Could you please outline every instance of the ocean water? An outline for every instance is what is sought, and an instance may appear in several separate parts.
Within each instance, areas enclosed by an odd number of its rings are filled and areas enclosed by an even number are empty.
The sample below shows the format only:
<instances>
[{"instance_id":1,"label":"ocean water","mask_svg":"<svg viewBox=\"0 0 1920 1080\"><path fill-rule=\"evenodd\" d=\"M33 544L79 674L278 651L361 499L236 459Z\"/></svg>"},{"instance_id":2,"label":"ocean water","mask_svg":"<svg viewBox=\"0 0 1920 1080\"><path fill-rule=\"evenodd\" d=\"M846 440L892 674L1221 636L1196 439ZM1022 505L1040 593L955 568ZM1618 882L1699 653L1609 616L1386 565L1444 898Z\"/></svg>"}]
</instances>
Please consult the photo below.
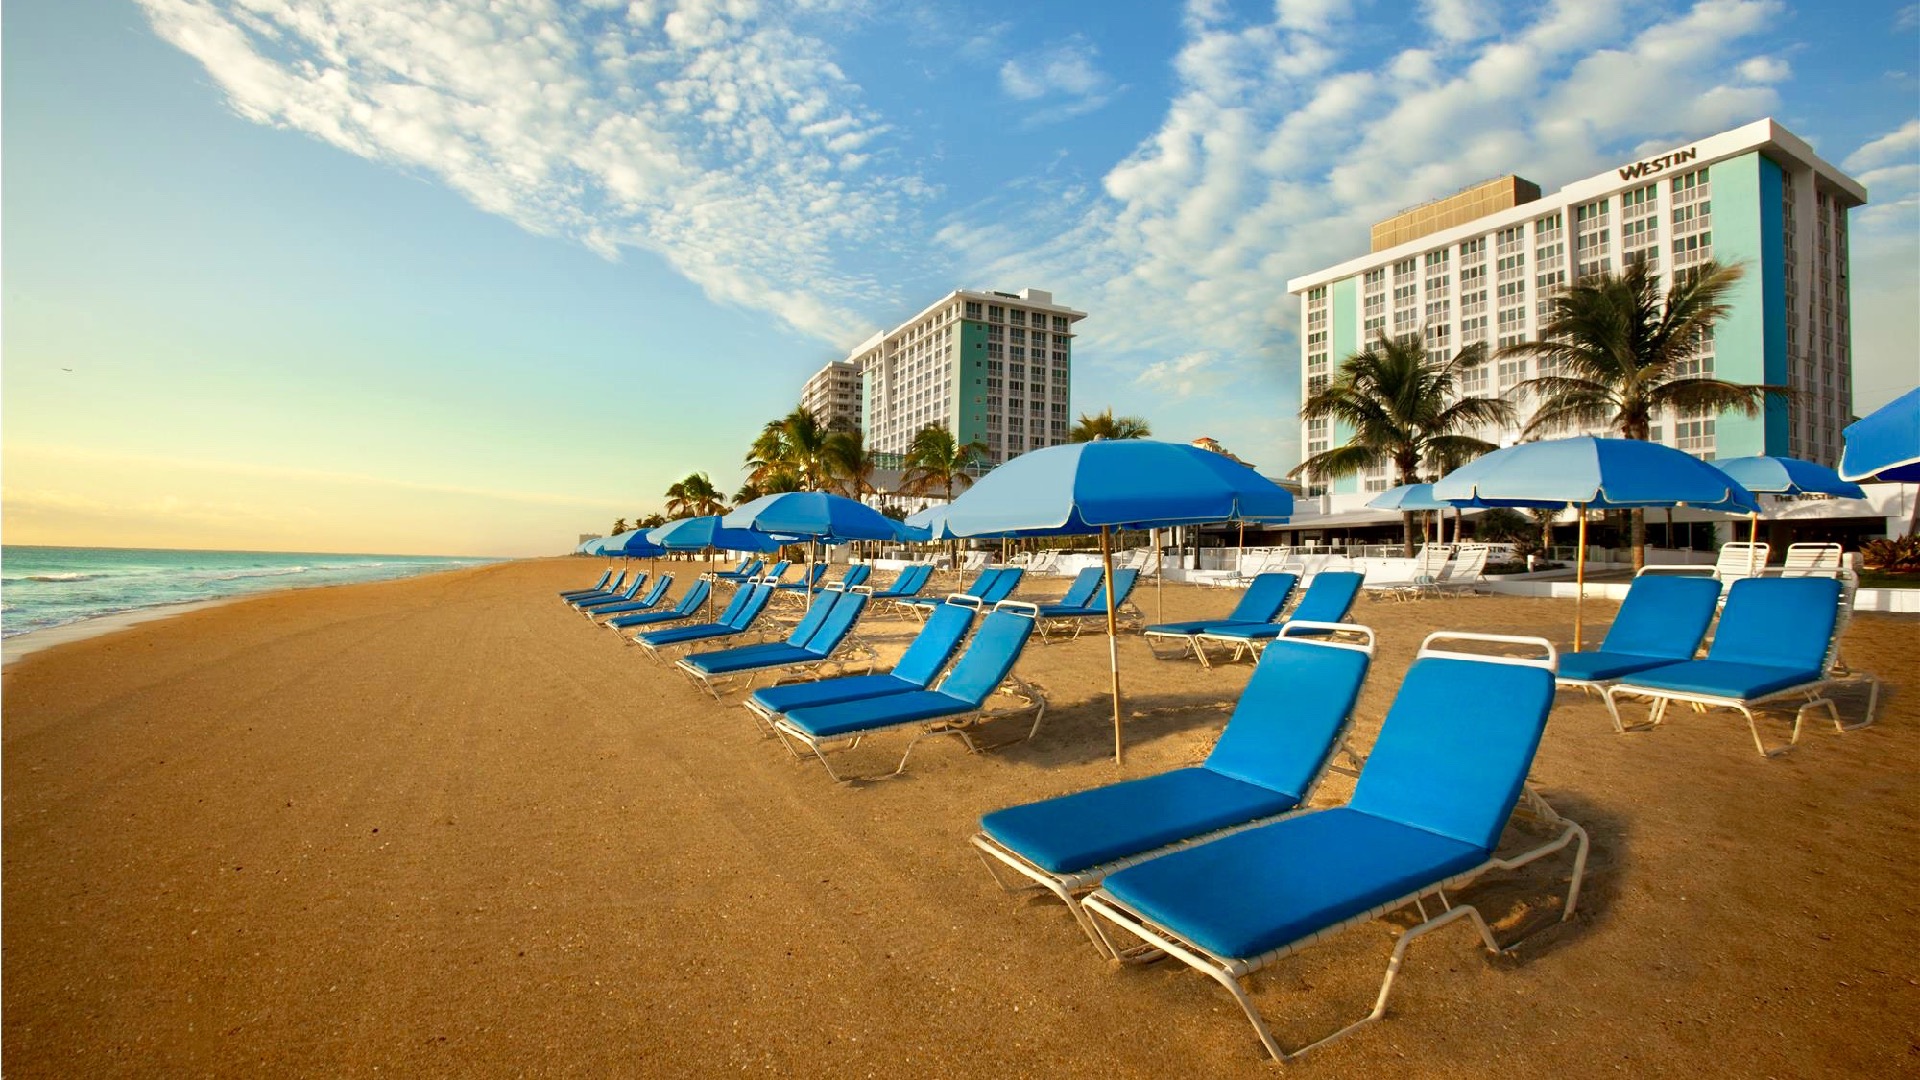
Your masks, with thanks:
<instances>
[{"instance_id":1,"label":"ocean water","mask_svg":"<svg viewBox=\"0 0 1920 1080\"><path fill-rule=\"evenodd\" d=\"M17 546L0 546L0 635L9 637L107 615L166 605L222 599L284 588L344 584L384 580L485 563L487 559L420 556Z\"/></svg>"}]
</instances>

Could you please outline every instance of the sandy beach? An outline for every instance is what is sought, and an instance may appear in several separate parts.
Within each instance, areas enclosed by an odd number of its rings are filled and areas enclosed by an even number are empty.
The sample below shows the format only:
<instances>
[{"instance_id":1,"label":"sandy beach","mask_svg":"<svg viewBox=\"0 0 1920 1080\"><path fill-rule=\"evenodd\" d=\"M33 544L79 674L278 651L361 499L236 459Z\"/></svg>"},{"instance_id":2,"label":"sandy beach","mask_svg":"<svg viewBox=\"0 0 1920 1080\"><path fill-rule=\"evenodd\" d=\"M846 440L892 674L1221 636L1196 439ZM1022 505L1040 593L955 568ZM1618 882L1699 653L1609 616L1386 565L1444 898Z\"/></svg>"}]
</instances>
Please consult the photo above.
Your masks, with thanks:
<instances>
[{"instance_id":1,"label":"sandy beach","mask_svg":"<svg viewBox=\"0 0 1920 1080\"><path fill-rule=\"evenodd\" d=\"M726 707L556 602L555 590L590 584L600 567L578 559L500 564L406 580L250 598L23 655L4 674L4 1066L14 1075L324 1075L1279 1076L1226 993L1180 965L1109 969L1056 901L1002 894L966 843L983 811L1194 762L1210 748L1249 670L1155 661L1137 635L1120 644L1132 719L1125 767L1112 764L1103 642L1097 637L1030 649L1019 669L1053 704L1036 740L972 757L951 739L923 741L902 779L840 786L760 733L731 696ZM1489 958L1465 925L1430 934L1412 949L1387 1018L1288 1067L1297 1076L1912 1075L1920 1063L1920 823L1920 715L1912 689L1920 619L1861 614L1845 640L1849 661L1886 679L1876 726L1842 735L1812 723L1794 753L1763 761L1736 715L1684 713L1649 734L1614 735L1599 702L1562 694L1533 774L1545 798L1592 833L1594 852L1577 917L1558 925L1563 859L1466 890L1506 937L1537 930L1514 958ZM1367 1011L1392 944L1388 921L1311 948L1255 978L1256 997L1283 1040L1294 1044ZM1484 597L1356 606L1381 642L1360 708L1356 744L1367 747L1423 633L1439 627L1571 637L1570 602ZM1224 613L1232 593L1168 586L1167 619ZM848 756L857 769L890 768L906 738L896 733ZM888 619L873 634L897 654L916 624ZM1865 696L1848 690L1838 701L1854 717Z\"/></svg>"}]
</instances>

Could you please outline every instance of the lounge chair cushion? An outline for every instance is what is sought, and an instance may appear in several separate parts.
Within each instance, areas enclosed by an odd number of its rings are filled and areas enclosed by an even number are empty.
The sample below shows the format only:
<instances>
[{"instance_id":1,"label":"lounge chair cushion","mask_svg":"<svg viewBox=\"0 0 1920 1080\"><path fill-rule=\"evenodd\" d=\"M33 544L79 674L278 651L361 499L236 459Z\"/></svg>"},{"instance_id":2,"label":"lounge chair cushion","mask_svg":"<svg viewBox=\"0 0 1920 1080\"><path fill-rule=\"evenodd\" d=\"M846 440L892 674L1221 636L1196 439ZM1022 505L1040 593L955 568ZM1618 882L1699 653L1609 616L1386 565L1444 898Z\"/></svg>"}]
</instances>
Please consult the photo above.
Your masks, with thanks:
<instances>
[{"instance_id":1,"label":"lounge chair cushion","mask_svg":"<svg viewBox=\"0 0 1920 1080\"><path fill-rule=\"evenodd\" d=\"M1139 914L1219 957L1242 958L1264 954L1480 864L1488 852L1472 844L1346 808L1335 808L1281 820L1163 856L1106 877L1104 889Z\"/></svg>"},{"instance_id":2,"label":"lounge chair cushion","mask_svg":"<svg viewBox=\"0 0 1920 1080\"><path fill-rule=\"evenodd\" d=\"M805 682L762 688L751 695L751 699L771 712L782 713L801 708L832 705L844 702L901 693L923 688L917 684L890 674L873 674L830 679L817 682Z\"/></svg>"},{"instance_id":3,"label":"lounge chair cushion","mask_svg":"<svg viewBox=\"0 0 1920 1080\"><path fill-rule=\"evenodd\" d=\"M1234 713L1204 764L1223 774L1302 801L1335 748L1354 708L1369 666L1369 656L1359 650L1281 639L1266 650L1236 705Z\"/></svg>"},{"instance_id":4,"label":"lounge chair cushion","mask_svg":"<svg viewBox=\"0 0 1920 1080\"><path fill-rule=\"evenodd\" d=\"M1837 620L1842 583L1830 578L1746 578L1733 584L1707 659L1776 667L1793 671L1818 670L1823 667Z\"/></svg>"},{"instance_id":5,"label":"lounge chair cushion","mask_svg":"<svg viewBox=\"0 0 1920 1080\"><path fill-rule=\"evenodd\" d=\"M685 664L703 674L714 675L817 661L823 658L819 653L784 642L726 650L718 653L696 654L685 658Z\"/></svg>"},{"instance_id":6,"label":"lounge chair cushion","mask_svg":"<svg viewBox=\"0 0 1920 1080\"><path fill-rule=\"evenodd\" d=\"M1284 813L1298 804L1295 797L1224 775L1204 767L1191 767L997 811L982 818L981 827L988 835L1050 873L1068 874L1253 820Z\"/></svg>"},{"instance_id":7,"label":"lounge chair cushion","mask_svg":"<svg viewBox=\"0 0 1920 1080\"><path fill-rule=\"evenodd\" d=\"M1673 658L1640 655L1622 652L1611 652L1604 650L1562 654L1559 659L1558 678L1563 680L1600 682L1611 681L1636 672L1672 664Z\"/></svg>"},{"instance_id":8,"label":"lounge chair cushion","mask_svg":"<svg viewBox=\"0 0 1920 1080\"><path fill-rule=\"evenodd\" d=\"M798 728L818 738L832 738L968 712L978 708L976 704L939 691L914 690L906 692L844 702L834 705L790 709L784 716Z\"/></svg>"},{"instance_id":9,"label":"lounge chair cushion","mask_svg":"<svg viewBox=\"0 0 1920 1080\"><path fill-rule=\"evenodd\" d=\"M1633 686L1748 700L1793 687L1818 682L1823 678L1819 668L1795 669L1708 659L1666 664L1636 673L1625 681Z\"/></svg>"},{"instance_id":10,"label":"lounge chair cushion","mask_svg":"<svg viewBox=\"0 0 1920 1080\"><path fill-rule=\"evenodd\" d=\"M1635 579L1601 646L1601 651L1682 660L1693 657L1719 603L1719 583L1711 578L1648 575ZM1571 656L1561 656L1562 672Z\"/></svg>"}]
</instances>

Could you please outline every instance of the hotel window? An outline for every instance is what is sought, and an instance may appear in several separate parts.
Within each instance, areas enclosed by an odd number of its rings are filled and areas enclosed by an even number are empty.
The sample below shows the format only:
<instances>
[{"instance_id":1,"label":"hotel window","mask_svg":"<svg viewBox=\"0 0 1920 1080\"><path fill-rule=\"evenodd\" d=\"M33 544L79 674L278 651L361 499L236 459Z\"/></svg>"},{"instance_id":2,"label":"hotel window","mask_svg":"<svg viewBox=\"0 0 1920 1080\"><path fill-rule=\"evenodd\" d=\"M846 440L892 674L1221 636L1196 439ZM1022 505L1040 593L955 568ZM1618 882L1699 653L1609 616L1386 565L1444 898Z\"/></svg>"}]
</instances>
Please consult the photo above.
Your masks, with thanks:
<instances>
[{"instance_id":1,"label":"hotel window","mask_svg":"<svg viewBox=\"0 0 1920 1080\"><path fill-rule=\"evenodd\" d=\"M1525 255L1517 251L1515 253L1503 256L1497 261L1497 280L1504 282L1525 276Z\"/></svg>"},{"instance_id":2,"label":"hotel window","mask_svg":"<svg viewBox=\"0 0 1920 1080\"><path fill-rule=\"evenodd\" d=\"M1490 377L1488 364L1480 363L1461 368L1460 385L1463 394L1470 395L1484 394L1488 389Z\"/></svg>"},{"instance_id":3,"label":"hotel window","mask_svg":"<svg viewBox=\"0 0 1920 1080\"><path fill-rule=\"evenodd\" d=\"M1686 269L1708 260L1712 257L1711 242L1711 234L1706 231L1694 234L1675 238L1673 242L1674 262L1676 269Z\"/></svg>"},{"instance_id":4,"label":"hotel window","mask_svg":"<svg viewBox=\"0 0 1920 1080\"><path fill-rule=\"evenodd\" d=\"M1329 380L1329 376L1325 375L1315 375L1309 377L1307 383L1307 387L1309 395L1318 393L1328 385Z\"/></svg>"},{"instance_id":5,"label":"hotel window","mask_svg":"<svg viewBox=\"0 0 1920 1080\"><path fill-rule=\"evenodd\" d=\"M1009 310L1009 320L1012 325L1017 326L1024 327L1026 323L1026 312L1021 309L1014 308Z\"/></svg>"},{"instance_id":6,"label":"hotel window","mask_svg":"<svg viewBox=\"0 0 1920 1080\"><path fill-rule=\"evenodd\" d=\"M1404 277L1412 277L1418 269L1418 258L1408 258L1394 264L1393 268L1396 279Z\"/></svg>"},{"instance_id":7,"label":"hotel window","mask_svg":"<svg viewBox=\"0 0 1920 1080\"><path fill-rule=\"evenodd\" d=\"M1069 327L1069 319L1065 316L1056 315L1052 317L1052 329L1057 333L1064 333L1068 331Z\"/></svg>"},{"instance_id":8,"label":"hotel window","mask_svg":"<svg viewBox=\"0 0 1920 1080\"><path fill-rule=\"evenodd\" d=\"M1675 424L1676 444L1679 449L1711 461L1715 452L1715 421L1712 416L1699 413L1683 413Z\"/></svg>"},{"instance_id":9,"label":"hotel window","mask_svg":"<svg viewBox=\"0 0 1920 1080\"><path fill-rule=\"evenodd\" d=\"M1444 271L1449 264L1450 254L1450 249L1442 249L1429 252L1424 256L1425 266L1430 274L1437 270Z\"/></svg>"},{"instance_id":10,"label":"hotel window","mask_svg":"<svg viewBox=\"0 0 1920 1080\"><path fill-rule=\"evenodd\" d=\"M1365 272L1363 282L1366 289L1372 290L1384 287L1385 269L1376 269Z\"/></svg>"},{"instance_id":11,"label":"hotel window","mask_svg":"<svg viewBox=\"0 0 1920 1080\"><path fill-rule=\"evenodd\" d=\"M1657 212L1657 184L1652 184L1628 191L1621 195L1622 218L1628 220Z\"/></svg>"},{"instance_id":12,"label":"hotel window","mask_svg":"<svg viewBox=\"0 0 1920 1080\"><path fill-rule=\"evenodd\" d=\"M1536 293L1543 298L1553 295L1564 287L1567 277L1567 271L1563 268L1540 273L1536 277Z\"/></svg>"},{"instance_id":13,"label":"hotel window","mask_svg":"<svg viewBox=\"0 0 1920 1080\"><path fill-rule=\"evenodd\" d=\"M1499 307L1506 308L1524 303L1524 279L1500 283L1497 288L1497 303Z\"/></svg>"},{"instance_id":14,"label":"hotel window","mask_svg":"<svg viewBox=\"0 0 1920 1080\"><path fill-rule=\"evenodd\" d=\"M1711 222L1711 204L1708 199L1675 207L1671 214L1675 234L1708 229Z\"/></svg>"},{"instance_id":15,"label":"hotel window","mask_svg":"<svg viewBox=\"0 0 1920 1080\"><path fill-rule=\"evenodd\" d=\"M1473 266L1462 266L1459 277L1459 285L1463 293L1475 289L1484 287L1486 278L1486 269L1485 264Z\"/></svg>"},{"instance_id":16,"label":"hotel window","mask_svg":"<svg viewBox=\"0 0 1920 1080\"><path fill-rule=\"evenodd\" d=\"M1609 202L1606 198L1575 207L1575 217L1576 231L1581 231L1581 227L1591 224L1604 222L1608 218Z\"/></svg>"},{"instance_id":17,"label":"hotel window","mask_svg":"<svg viewBox=\"0 0 1920 1080\"><path fill-rule=\"evenodd\" d=\"M1564 243L1558 241L1537 246L1535 262L1538 269L1547 269L1561 263L1564 257L1565 251Z\"/></svg>"},{"instance_id":18,"label":"hotel window","mask_svg":"<svg viewBox=\"0 0 1920 1080\"><path fill-rule=\"evenodd\" d=\"M1486 254L1487 241L1486 237L1482 236L1462 242L1459 246L1461 261L1464 265L1469 261L1483 261Z\"/></svg>"},{"instance_id":19,"label":"hotel window","mask_svg":"<svg viewBox=\"0 0 1920 1080\"><path fill-rule=\"evenodd\" d=\"M1068 354L1064 351L1055 350L1051 354L1051 358L1054 363L1064 365L1068 359Z\"/></svg>"},{"instance_id":20,"label":"hotel window","mask_svg":"<svg viewBox=\"0 0 1920 1080\"><path fill-rule=\"evenodd\" d=\"M1563 227L1563 214L1555 213L1535 220L1534 227L1535 244L1545 244L1561 240Z\"/></svg>"},{"instance_id":21,"label":"hotel window","mask_svg":"<svg viewBox=\"0 0 1920 1080\"><path fill-rule=\"evenodd\" d=\"M1463 318L1461 324L1463 346L1485 341L1488 320L1486 316L1481 315L1473 318Z\"/></svg>"},{"instance_id":22,"label":"hotel window","mask_svg":"<svg viewBox=\"0 0 1920 1080\"><path fill-rule=\"evenodd\" d=\"M1516 226L1500 230L1497 234L1497 254L1503 256L1516 254L1521 251L1524 241L1524 229L1520 226Z\"/></svg>"},{"instance_id":23,"label":"hotel window","mask_svg":"<svg viewBox=\"0 0 1920 1080\"><path fill-rule=\"evenodd\" d=\"M1673 203L1678 204L1694 202L1710 196L1710 177L1708 169L1702 168L1674 178L1670 182L1670 194Z\"/></svg>"},{"instance_id":24,"label":"hotel window","mask_svg":"<svg viewBox=\"0 0 1920 1080\"><path fill-rule=\"evenodd\" d=\"M992 361L1003 359L1003 345L995 341L989 341L987 344L987 354L991 367Z\"/></svg>"},{"instance_id":25,"label":"hotel window","mask_svg":"<svg viewBox=\"0 0 1920 1080\"><path fill-rule=\"evenodd\" d=\"M982 306L979 302L967 301L965 304L965 318L978 321L981 318Z\"/></svg>"},{"instance_id":26,"label":"hotel window","mask_svg":"<svg viewBox=\"0 0 1920 1080\"><path fill-rule=\"evenodd\" d=\"M1486 289L1482 288L1470 293L1462 293L1461 298L1461 315L1466 316L1471 316L1483 313L1486 307L1487 294Z\"/></svg>"},{"instance_id":27,"label":"hotel window","mask_svg":"<svg viewBox=\"0 0 1920 1080\"><path fill-rule=\"evenodd\" d=\"M1497 373L1500 389L1505 391L1527 378L1527 362L1524 358L1510 357L1497 361Z\"/></svg>"},{"instance_id":28,"label":"hotel window","mask_svg":"<svg viewBox=\"0 0 1920 1080\"><path fill-rule=\"evenodd\" d=\"M1450 320L1450 301L1444 298L1428 302L1425 307L1426 322L1429 328L1437 324L1444 324Z\"/></svg>"},{"instance_id":29,"label":"hotel window","mask_svg":"<svg viewBox=\"0 0 1920 1080\"><path fill-rule=\"evenodd\" d=\"M1008 336L1010 341L1024 345L1026 337L1025 330L1016 327L1008 330Z\"/></svg>"},{"instance_id":30,"label":"hotel window","mask_svg":"<svg viewBox=\"0 0 1920 1080\"><path fill-rule=\"evenodd\" d=\"M1001 323L1005 321L1005 310L1002 306L996 305L989 305L988 310L988 321L994 323Z\"/></svg>"}]
</instances>

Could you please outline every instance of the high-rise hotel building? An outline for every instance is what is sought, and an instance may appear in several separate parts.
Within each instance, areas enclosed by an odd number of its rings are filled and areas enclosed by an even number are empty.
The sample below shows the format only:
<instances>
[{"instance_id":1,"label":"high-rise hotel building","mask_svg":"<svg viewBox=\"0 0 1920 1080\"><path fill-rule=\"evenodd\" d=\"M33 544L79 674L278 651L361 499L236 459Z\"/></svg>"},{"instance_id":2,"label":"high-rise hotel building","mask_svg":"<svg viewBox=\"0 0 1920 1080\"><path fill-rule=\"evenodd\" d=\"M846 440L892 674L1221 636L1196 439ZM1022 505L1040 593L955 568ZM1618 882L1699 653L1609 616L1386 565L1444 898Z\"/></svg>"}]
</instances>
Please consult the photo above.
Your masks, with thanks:
<instances>
[{"instance_id":1,"label":"high-rise hotel building","mask_svg":"<svg viewBox=\"0 0 1920 1080\"><path fill-rule=\"evenodd\" d=\"M1402 214L1375 227L1371 253L1287 283L1302 305L1302 389L1308 394L1326 384L1344 358L1381 336L1423 332L1430 354L1450 356L1476 341L1486 343L1490 359L1465 371L1461 392L1494 396L1542 373L1538 359L1492 357L1500 347L1537 338L1553 294L1584 275L1646 261L1666 276L1710 259L1744 264L1745 274L1731 292L1729 310L1692 366L1699 372L1730 382L1786 386L1795 391L1788 401L1773 396L1761 417L1735 413L1669 414L1654 420L1654 439L1710 459L1774 453L1836 464L1851 405L1847 211L1866 202L1866 189L1817 156L1806 143L1768 119L1632 161L1544 196L1529 182L1507 176ZM1344 433L1324 420L1304 420L1301 446L1308 457L1340 442ZM1383 491L1395 481L1387 469L1331 481L1333 493ZM1477 433L1497 445L1514 442L1537 402L1515 399L1518 423Z\"/></svg>"},{"instance_id":2,"label":"high-rise hotel building","mask_svg":"<svg viewBox=\"0 0 1920 1080\"><path fill-rule=\"evenodd\" d=\"M861 426L862 414L861 374L856 365L843 361L835 361L827 364L808 379L802 388L801 407L812 413L817 423L826 428L859 430Z\"/></svg>"},{"instance_id":3,"label":"high-rise hotel building","mask_svg":"<svg viewBox=\"0 0 1920 1080\"><path fill-rule=\"evenodd\" d=\"M878 334L856 347L844 362L858 367L863 381L865 446L887 467L897 467L918 431L930 424L944 424L962 444L976 439L988 447L987 464L999 464L1028 450L1066 442L1071 422L1071 354L1074 325L1087 314L1054 303L1050 292L1030 288L1014 293L955 290L893 330Z\"/></svg>"}]
</instances>

